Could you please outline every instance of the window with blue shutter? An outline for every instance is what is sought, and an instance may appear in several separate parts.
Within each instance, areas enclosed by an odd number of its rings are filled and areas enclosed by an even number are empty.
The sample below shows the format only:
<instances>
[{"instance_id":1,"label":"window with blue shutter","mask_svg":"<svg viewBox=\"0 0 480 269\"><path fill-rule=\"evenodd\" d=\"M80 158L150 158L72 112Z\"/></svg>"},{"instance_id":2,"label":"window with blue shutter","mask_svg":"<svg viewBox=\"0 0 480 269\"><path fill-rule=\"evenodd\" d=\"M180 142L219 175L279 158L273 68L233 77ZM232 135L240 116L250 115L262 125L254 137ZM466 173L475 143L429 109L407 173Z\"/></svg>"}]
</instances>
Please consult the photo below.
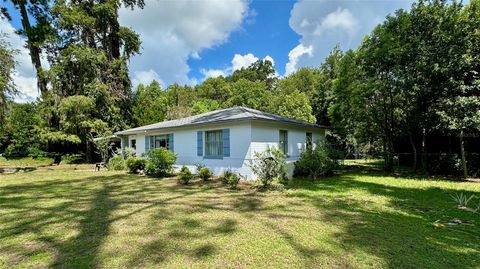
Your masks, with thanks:
<instances>
[{"instance_id":1,"label":"window with blue shutter","mask_svg":"<svg viewBox=\"0 0 480 269\"><path fill-rule=\"evenodd\" d=\"M168 150L172 151L173 153L174 151L174 137L173 133L169 133L171 134L168 134Z\"/></svg>"},{"instance_id":2,"label":"window with blue shutter","mask_svg":"<svg viewBox=\"0 0 480 269\"><path fill-rule=\"evenodd\" d=\"M230 155L230 129L223 129L223 156L225 157L229 157Z\"/></svg>"},{"instance_id":3,"label":"window with blue shutter","mask_svg":"<svg viewBox=\"0 0 480 269\"><path fill-rule=\"evenodd\" d=\"M145 151L146 153L149 149L150 151L150 136L145 136Z\"/></svg>"},{"instance_id":4,"label":"window with blue shutter","mask_svg":"<svg viewBox=\"0 0 480 269\"><path fill-rule=\"evenodd\" d=\"M197 131L197 156L203 156L203 131Z\"/></svg>"}]
</instances>

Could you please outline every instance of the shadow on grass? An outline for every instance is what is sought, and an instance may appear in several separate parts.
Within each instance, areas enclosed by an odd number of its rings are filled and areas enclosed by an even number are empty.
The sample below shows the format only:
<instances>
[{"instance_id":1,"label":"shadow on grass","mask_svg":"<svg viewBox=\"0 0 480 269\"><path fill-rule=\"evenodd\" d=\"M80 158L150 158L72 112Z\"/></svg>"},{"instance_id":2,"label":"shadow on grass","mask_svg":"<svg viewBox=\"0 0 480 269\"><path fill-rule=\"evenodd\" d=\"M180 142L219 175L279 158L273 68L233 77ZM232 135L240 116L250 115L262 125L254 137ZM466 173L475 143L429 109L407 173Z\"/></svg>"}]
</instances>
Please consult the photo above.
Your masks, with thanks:
<instances>
[{"instance_id":1,"label":"shadow on grass","mask_svg":"<svg viewBox=\"0 0 480 269\"><path fill-rule=\"evenodd\" d=\"M148 211L148 233L139 245L120 266L137 267L161 266L165 262L184 256L187 261L207 260L220 254L222 249L213 238L230 238L244 229L251 229L240 224L241 218L251 218L269 232L277 235L304 260L304 267L315 267L319 257L337 255L333 250L325 248L320 242L305 244L305 237L315 236L313 229L302 236L291 223L316 220L321 225L339 226L338 231L328 243L347 253L367 253L369 258L362 262L363 257L337 257L334 266L349 268L367 264L372 255L383 261L388 268L417 268L425 266L439 268L478 268L480 247L480 218L472 213L460 211L455 208L445 189L430 187L422 188L408 187L398 187L378 182L366 182L358 180L356 175L345 175L327 180L294 182L290 187L294 192L287 195L264 193L247 193L243 191L230 191L217 182L205 183L194 182L190 185L164 184L161 180L121 174L105 176L94 176L77 179L61 179L36 181L25 184L12 184L0 187L0 206L6 213L0 217L0 240L13 240L19 236L33 234L39 245L31 249L19 247L13 243L0 251L22 253L26 258L41 251L54 253L50 266L68 268L90 268L105 267L101 247L112 233L112 222L131 220ZM448 226L437 228L432 225L437 219L446 222L453 218L459 218L473 225ZM386 206L380 207L371 200L379 197L386 200ZM63 225L73 226L65 230L55 228ZM359 191L365 192L369 195L359 196Z\"/></svg>"},{"instance_id":2,"label":"shadow on grass","mask_svg":"<svg viewBox=\"0 0 480 269\"><path fill-rule=\"evenodd\" d=\"M368 182L356 180L358 175L345 175L339 177L316 181L295 182L291 188L295 190L300 190L299 196L307 200L323 211L322 220L326 221L332 225L340 225L343 231L336 234L337 244L348 251L360 251L369 253L384 260L388 268L421 268L427 265L431 268L477 268L480 263L480 214L458 210L449 195L455 190L449 191L436 187L419 188L415 187L397 187L380 183ZM387 201L387 208L380 208L373 206L371 202L353 194L359 191L363 191L375 197L384 197ZM456 217L463 221L464 225L452 226L447 223ZM333 194L333 197L326 198L318 195L319 190L327 194ZM434 223L444 223L437 227ZM375 174L368 176L383 177ZM470 194L480 194L471 191ZM306 193L301 190L312 191Z\"/></svg>"}]
</instances>

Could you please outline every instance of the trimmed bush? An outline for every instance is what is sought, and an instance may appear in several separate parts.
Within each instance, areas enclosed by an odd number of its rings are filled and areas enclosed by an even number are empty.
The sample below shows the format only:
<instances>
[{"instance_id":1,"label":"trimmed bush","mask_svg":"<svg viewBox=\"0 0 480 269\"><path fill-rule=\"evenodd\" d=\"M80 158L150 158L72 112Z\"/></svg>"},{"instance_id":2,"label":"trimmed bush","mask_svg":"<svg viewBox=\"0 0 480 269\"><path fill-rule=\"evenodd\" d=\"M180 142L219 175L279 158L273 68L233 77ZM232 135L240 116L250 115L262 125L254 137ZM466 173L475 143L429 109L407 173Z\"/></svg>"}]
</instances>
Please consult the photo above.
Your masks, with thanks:
<instances>
[{"instance_id":1,"label":"trimmed bush","mask_svg":"<svg viewBox=\"0 0 480 269\"><path fill-rule=\"evenodd\" d=\"M158 148L160 149L149 150L145 155L147 158L147 162L145 168L145 174L152 176L161 177L166 176L171 174L173 170L173 166L176 161L176 155L172 152L164 148Z\"/></svg>"},{"instance_id":2,"label":"trimmed bush","mask_svg":"<svg viewBox=\"0 0 480 269\"><path fill-rule=\"evenodd\" d=\"M110 158L108 162L108 169L111 170L117 171L120 170L125 170L126 168L125 161L122 156L123 155L117 154Z\"/></svg>"},{"instance_id":3,"label":"trimmed bush","mask_svg":"<svg viewBox=\"0 0 480 269\"><path fill-rule=\"evenodd\" d=\"M145 159L141 158L132 157L128 157L126 161L126 166L130 173L134 173L135 174L145 169L146 163L147 162Z\"/></svg>"},{"instance_id":4,"label":"trimmed bush","mask_svg":"<svg viewBox=\"0 0 480 269\"><path fill-rule=\"evenodd\" d=\"M193 176L189 168L185 166L183 166L180 171L178 179L180 183L181 183L185 185L189 183L189 182L193 177Z\"/></svg>"},{"instance_id":5,"label":"trimmed bush","mask_svg":"<svg viewBox=\"0 0 480 269\"><path fill-rule=\"evenodd\" d=\"M198 177L202 179L204 181L208 181L213 175L213 174L210 169L206 167L202 167L198 172Z\"/></svg>"},{"instance_id":6,"label":"trimmed bush","mask_svg":"<svg viewBox=\"0 0 480 269\"><path fill-rule=\"evenodd\" d=\"M266 151L262 152L255 152L254 156L254 160L250 160L250 167L255 174L257 175L263 186L263 187L267 187L273 180L281 177L285 173L286 167L285 157L283 153L279 148L275 147L269 147Z\"/></svg>"},{"instance_id":7,"label":"trimmed bush","mask_svg":"<svg viewBox=\"0 0 480 269\"><path fill-rule=\"evenodd\" d=\"M317 142L314 148L305 150L300 156L300 158L295 164L295 170L294 172L295 176L306 177L310 177L316 179L333 175L334 171L335 170L340 168L339 160L341 156L340 152L339 152L334 149L326 142L322 140L322 141Z\"/></svg>"}]
</instances>

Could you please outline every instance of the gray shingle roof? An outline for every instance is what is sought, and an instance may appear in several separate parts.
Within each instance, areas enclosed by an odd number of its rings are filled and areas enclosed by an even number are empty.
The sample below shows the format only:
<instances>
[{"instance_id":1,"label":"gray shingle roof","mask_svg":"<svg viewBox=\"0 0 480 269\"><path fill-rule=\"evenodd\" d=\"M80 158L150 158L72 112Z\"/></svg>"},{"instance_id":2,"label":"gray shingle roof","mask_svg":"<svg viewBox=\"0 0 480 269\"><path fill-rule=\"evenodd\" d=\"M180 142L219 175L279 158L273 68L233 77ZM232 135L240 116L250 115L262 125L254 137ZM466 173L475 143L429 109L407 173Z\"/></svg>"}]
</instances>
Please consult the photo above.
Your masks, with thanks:
<instances>
[{"instance_id":1,"label":"gray shingle roof","mask_svg":"<svg viewBox=\"0 0 480 269\"><path fill-rule=\"evenodd\" d=\"M153 124L130 129L115 133L118 135L127 134L132 134L145 131L189 126L196 125L203 125L222 122L253 120L260 120L271 121L317 128L329 128L329 127L283 117L278 115L272 114L249 108L237 106L235 107L213 111L197 115L179 119L161 122Z\"/></svg>"}]
</instances>

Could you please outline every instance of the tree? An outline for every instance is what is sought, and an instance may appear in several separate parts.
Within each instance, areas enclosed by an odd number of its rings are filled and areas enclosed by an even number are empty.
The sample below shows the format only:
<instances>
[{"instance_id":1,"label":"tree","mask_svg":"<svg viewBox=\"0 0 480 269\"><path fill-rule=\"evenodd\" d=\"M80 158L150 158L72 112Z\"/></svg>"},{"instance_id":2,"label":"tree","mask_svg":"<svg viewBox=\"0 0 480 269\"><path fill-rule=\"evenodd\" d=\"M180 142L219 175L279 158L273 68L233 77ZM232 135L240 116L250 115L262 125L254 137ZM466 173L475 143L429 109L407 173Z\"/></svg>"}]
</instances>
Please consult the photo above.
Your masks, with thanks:
<instances>
[{"instance_id":1,"label":"tree","mask_svg":"<svg viewBox=\"0 0 480 269\"><path fill-rule=\"evenodd\" d=\"M0 122L3 127L4 119L7 107L7 101L9 97L15 94L17 90L13 82L12 75L15 68L15 62L13 56L17 51L11 49L10 46L6 40L6 36L1 34L0 35L0 62L2 63L0 66Z\"/></svg>"},{"instance_id":2,"label":"tree","mask_svg":"<svg viewBox=\"0 0 480 269\"><path fill-rule=\"evenodd\" d=\"M231 86L232 90L231 97L226 101L227 107L236 106L243 106L255 109L264 110L268 110L270 106L269 105L271 98L271 93L267 91L265 83L260 81L252 81L242 78L235 82Z\"/></svg>"},{"instance_id":3,"label":"tree","mask_svg":"<svg viewBox=\"0 0 480 269\"><path fill-rule=\"evenodd\" d=\"M265 83L266 89L271 91L274 89L276 81L277 80L275 70L273 67L273 63L269 60L258 60L246 68L244 67L238 70L234 71L232 75L226 79L232 82L236 82L242 79L248 80L252 82L257 82L257 81Z\"/></svg>"},{"instance_id":4,"label":"tree","mask_svg":"<svg viewBox=\"0 0 480 269\"><path fill-rule=\"evenodd\" d=\"M152 81L150 85L146 86L142 84L139 85L135 94L133 109L133 119L136 126L141 126L150 124L158 122L165 120L167 112L168 106L166 94L162 90L159 83L156 81Z\"/></svg>"},{"instance_id":5,"label":"tree","mask_svg":"<svg viewBox=\"0 0 480 269\"><path fill-rule=\"evenodd\" d=\"M277 114L284 116L288 118L295 119L303 121L315 123L315 118L312 113L312 108L308 96L304 93L296 90L286 95L279 95L275 97L275 101L272 103L273 105L270 110Z\"/></svg>"},{"instance_id":6,"label":"tree","mask_svg":"<svg viewBox=\"0 0 480 269\"><path fill-rule=\"evenodd\" d=\"M192 107L192 114L195 115L200 114L219 109L220 108L220 104L215 100L209 99L202 99L195 102Z\"/></svg>"},{"instance_id":7,"label":"tree","mask_svg":"<svg viewBox=\"0 0 480 269\"><path fill-rule=\"evenodd\" d=\"M56 34L53 27L51 27L49 8L49 1L45 0L11 0L14 5L20 12L22 27L23 28L17 32L26 37L27 48L28 48L32 63L36 71L37 79L37 85L42 97L46 96L48 91L47 86L47 82L41 60L42 48L47 40L53 39ZM35 25L31 25L30 16L34 18Z\"/></svg>"}]
</instances>

